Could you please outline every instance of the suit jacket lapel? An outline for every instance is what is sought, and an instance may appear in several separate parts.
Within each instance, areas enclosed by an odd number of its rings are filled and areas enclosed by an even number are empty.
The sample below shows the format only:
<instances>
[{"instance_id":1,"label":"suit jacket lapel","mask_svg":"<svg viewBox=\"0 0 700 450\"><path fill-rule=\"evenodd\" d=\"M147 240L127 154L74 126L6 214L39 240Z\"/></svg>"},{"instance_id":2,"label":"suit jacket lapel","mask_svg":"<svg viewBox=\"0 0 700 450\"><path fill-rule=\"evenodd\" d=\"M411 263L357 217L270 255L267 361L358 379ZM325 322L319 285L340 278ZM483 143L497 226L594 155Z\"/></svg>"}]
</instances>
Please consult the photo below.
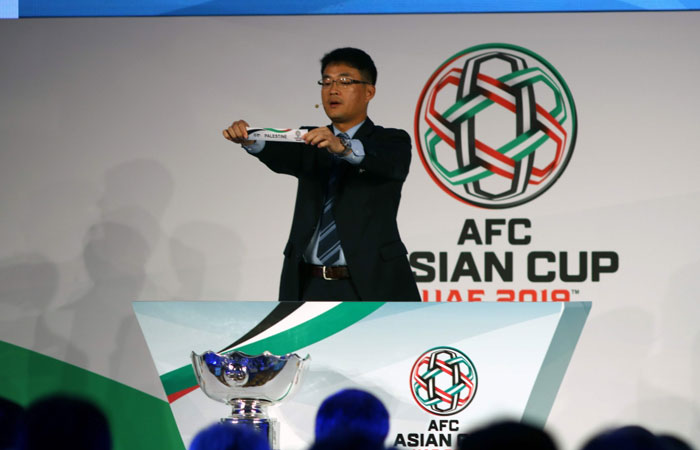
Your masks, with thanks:
<instances>
[{"instance_id":1,"label":"suit jacket lapel","mask_svg":"<svg viewBox=\"0 0 700 450\"><path fill-rule=\"evenodd\" d=\"M374 127L374 124L368 116L363 124L362 124L353 137L353 139L358 139L367 136L371 132ZM333 126L334 125L331 124L327 125L331 132L334 132Z\"/></svg>"},{"instance_id":2,"label":"suit jacket lapel","mask_svg":"<svg viewBox=\"0 0 700 450\"><path fill-rule=\"evenodd\" d=\"M353 139L359 139L366 136L371 132L374 127L374 125L369 116L362 125L357 131L353 137Z\"/></svg>"}]
</instances>

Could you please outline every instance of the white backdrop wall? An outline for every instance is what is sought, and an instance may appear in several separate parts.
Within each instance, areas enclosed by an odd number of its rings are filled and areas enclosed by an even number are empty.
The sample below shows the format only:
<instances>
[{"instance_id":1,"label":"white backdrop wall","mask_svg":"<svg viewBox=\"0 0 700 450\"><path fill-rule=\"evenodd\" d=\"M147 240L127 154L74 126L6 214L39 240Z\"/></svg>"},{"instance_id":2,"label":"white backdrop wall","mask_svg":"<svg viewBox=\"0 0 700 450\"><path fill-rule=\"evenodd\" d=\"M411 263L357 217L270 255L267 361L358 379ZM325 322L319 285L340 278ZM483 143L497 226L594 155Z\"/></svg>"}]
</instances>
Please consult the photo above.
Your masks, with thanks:
<instances>
[{"instance_id":1,"label":"white backdrop wall","mask_svg":"<svg viewBox=\"0 0 700 450\"><path fill-rule=\"evenodd\" d=\"M517 251L612 251L619 255L619 269L596 282L552 283L552 287L572 291L572 300L591 300L594 307L547 424L566 448L574 448L602 426L638 422L660 432L676 432L700 445L700 344L698 294L700 205L698 104L700 95L696 80L700 67L698 12L673 13L542 14L88 19L43 19L0 22L0 262L0 339L63 360L164 399L163 393L131 308L132 300L274 300L294 200L295 180L274 174L220 134L222 129L239 117L256 126L289 127L326 124L317 85L320 57L331 48L348 45L366 49L380 68L376 95L369 114L377 124L412 130L417 98L431 73L452 54L481 43L504 42L532 49L556 67L569 85L577 106L579 129L573 157L559 181L542 196L522 206L501 211L471 208L446 195L432 182L415 152L398 220L409 251ZM465 218L530 218L532 242L526 249L513 248L500 239L488 248L455 245ZM421 290L535 288L519 268L513 282L420 283Z\"/></svg>"}]
</instances>

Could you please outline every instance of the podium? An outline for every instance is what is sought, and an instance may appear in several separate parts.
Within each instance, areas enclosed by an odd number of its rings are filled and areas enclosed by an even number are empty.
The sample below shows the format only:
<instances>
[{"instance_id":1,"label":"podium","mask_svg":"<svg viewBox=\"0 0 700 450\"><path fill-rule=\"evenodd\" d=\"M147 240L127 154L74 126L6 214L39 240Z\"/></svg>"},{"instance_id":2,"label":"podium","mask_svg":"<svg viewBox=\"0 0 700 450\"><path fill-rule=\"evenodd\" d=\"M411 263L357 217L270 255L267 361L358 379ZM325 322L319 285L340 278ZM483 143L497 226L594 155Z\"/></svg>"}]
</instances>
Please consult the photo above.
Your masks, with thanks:
<instances>
[{"instance_id":1,"label":"podium","mask_svg":"<svg viewBox=\"0 0 700 450\"><path fill-rule=\"evenodd\" d=\"M590 302L509 303L486 302L464 303L334 302L279 303L274 302L134 302L133 307L160 377L183 440L187 446L199 430L229 414L230 408L205 396L198 387L189 359L191 352L238 350L252 355L268 351L274 354L294 353L312 356L296 396L269 411L280 422L280 446L282 450L303 450L313 442L314 418L319 405L328 396L344 388L365 389L380 398L390 412L391 424L387 445L419 449L447 449L455 446L459 432L498 418L525 420L534 425L544 425L591 307Z\"/></svg>"}]
</instances>

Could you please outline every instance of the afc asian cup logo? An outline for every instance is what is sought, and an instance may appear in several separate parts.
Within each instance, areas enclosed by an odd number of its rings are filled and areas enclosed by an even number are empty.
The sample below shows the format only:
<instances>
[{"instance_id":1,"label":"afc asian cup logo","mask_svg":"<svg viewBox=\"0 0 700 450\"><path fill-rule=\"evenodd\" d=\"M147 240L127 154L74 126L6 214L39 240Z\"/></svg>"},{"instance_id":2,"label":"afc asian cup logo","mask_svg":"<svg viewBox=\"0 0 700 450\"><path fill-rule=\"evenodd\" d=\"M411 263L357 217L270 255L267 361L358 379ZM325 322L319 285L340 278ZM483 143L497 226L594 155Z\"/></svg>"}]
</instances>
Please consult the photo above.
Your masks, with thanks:
<instances>
[{"instance_id":1,"label":"afc asian cup logo","mask_svg":"<svg viewBox=\"0 0 700 450\"><path fill-rule=\"evenodd\" d=\"M435 71L424 86L417 105L414 124L415 140L423 165L435 183L454 198L470 205L492 209L509 208L528 202L545 192L562 174L572 156L577 130L577 118L573 98L564 80L552 65L532 51L509 44L485 44L466 49L452 56Z\"/></svg>"},{"instance_id":2,"label":"afc asian cup logo","mask_svg":"<svg viewBox=\"0 0 700 450\"><path fill-rule=\"evenodd\" d=\"M471 360L462 352L450 347L437 347L427 351L419 357L413 366L410 379L411 389L414 398L420 407L430 413L442 416L453 415L465 409L472 401L475 395L477 387L477 375L475 367Z\"/></svg>"}]
</instances>

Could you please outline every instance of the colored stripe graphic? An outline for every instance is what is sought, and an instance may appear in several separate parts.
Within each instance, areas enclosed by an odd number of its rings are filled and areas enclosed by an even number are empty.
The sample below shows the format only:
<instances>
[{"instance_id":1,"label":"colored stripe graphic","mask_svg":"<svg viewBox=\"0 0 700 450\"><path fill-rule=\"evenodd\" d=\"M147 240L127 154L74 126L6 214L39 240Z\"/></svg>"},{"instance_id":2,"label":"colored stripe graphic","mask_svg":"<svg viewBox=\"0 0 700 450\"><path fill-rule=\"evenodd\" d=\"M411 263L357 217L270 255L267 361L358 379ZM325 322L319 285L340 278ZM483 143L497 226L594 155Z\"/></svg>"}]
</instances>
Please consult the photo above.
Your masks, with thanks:
<instances>
[{"instance_id":1,"label":"colored stripe graphic","mask_svg":"<svg viewBox=\"0 0 700 450\"><path fill-rule=\"evenodd\" d=\"M258 340L252 338L242 345L226 350L229 351L236 350L251 354L259 354L265 351L280 355L291 353L318 342L343 330L358 322L380 308L385 302L340 302L331 304L324 302L308 302L284 318L295 324L288 328L282 327L275 333ZM197 381L190 364L162 375L161 380L168 398L171 403L197 388ZM310 317L299 323L295 323L293 316L311 313Z\"/></svg>"},{"instance_id":2,"label":"colored stripe graphic","mask_svg":"<svg viewBox=\"0 0 700 450\"><path fill-rule=\"evenodd\" d=\"M107 416L113 440L113 450L151 450L155 449L184 450L184 446L168 403L131 387L70 364L0 340L0 396L25 406L38 399L51 394L61 394L72 395L89 400L98 406Z\"/></svg>"},{"instance_id":3,"label":"colored stripe graphic","mask_svg":"<svg viewBox=\"0 0 700 450\"><path fill-rule=\"evenodd\" d=\"M247 333L233 343L228 346L222 351L226 351L235 347L261 334L286 318L305 303L299 302L280 302L262 321Z\"/></svg>"},{"instance_id":4,"label":"colored stripe graphic","mask_svg":"<svg viewBox=\"0 0 700 450\"><path fill-rule=\"evenodd\" d=\"M280 313L278 322L273 323L265 330L244 340L239 338L236 344L225 348L220 352L230 352L241 347L246 346L290 329L302 324L332 309L338 305L338 302L307 302L302 304L299 308L283 316ZM268 320L273 321L275 317L271 317L277 309L276 307L263 321L264 322Z\"/></svg>"},{"instance_id":5,"label":"colored stripe graphic","mask_svg":"<svg viewBox=\"0 0 700 450\"><path fill-rule=\"evenodd\" d=\"M497 79L481 74L477 75L477 86L481 89L478 93L459 99L442 114L438 113L435 106L438 91L447 84L459 85L459 80L455 75L461 75L461 69L453 69L441 79L431 93L428 108L425 113L425 120L432 127L425 133L425 144L429 151L430 160L447 182L453 185L465 184L477 181L493 174L497 174L512 179L515 162L532 153L547 140L547 135L557 142L557 156L551 166L541 169L533 168L534 179L529 184L540 184L559 162L566 137L565 132L560 124L568 119L557 89L552 80L538 68L532 68L510 73ZM471 120L480 112L495 103L515 113L515 99L508 89L519 89L541 81L551 88L555 95L556 105L549 113L538 105L537 109L540 128L535 133L536 140L523 151L522 146L513 145L521 142L522 137L510 142L498 149L492 149L476 139L476 144L481 152L477 154L487 160L491 158L505 162L509 167L501 169L492 164L485 163L481 166L469 166L452 170L446 168L436 159L435 146L442 140L455 149L454 133L452 129L461 122ZM527 143L532 143L534 139L529 139ZM435 140L434 134L440 138Z\"/></svg>"}]
</instances>

